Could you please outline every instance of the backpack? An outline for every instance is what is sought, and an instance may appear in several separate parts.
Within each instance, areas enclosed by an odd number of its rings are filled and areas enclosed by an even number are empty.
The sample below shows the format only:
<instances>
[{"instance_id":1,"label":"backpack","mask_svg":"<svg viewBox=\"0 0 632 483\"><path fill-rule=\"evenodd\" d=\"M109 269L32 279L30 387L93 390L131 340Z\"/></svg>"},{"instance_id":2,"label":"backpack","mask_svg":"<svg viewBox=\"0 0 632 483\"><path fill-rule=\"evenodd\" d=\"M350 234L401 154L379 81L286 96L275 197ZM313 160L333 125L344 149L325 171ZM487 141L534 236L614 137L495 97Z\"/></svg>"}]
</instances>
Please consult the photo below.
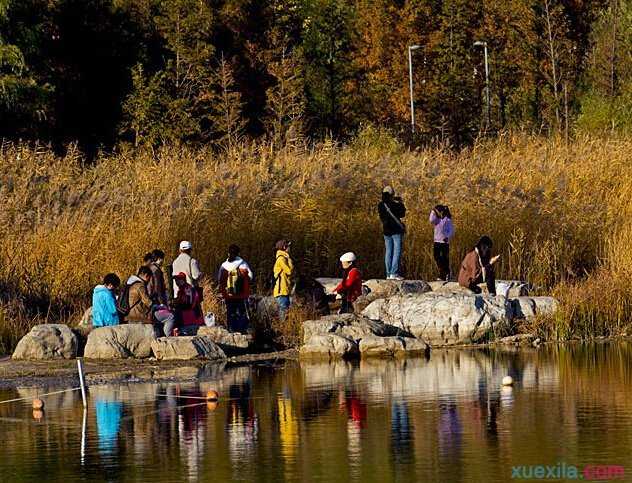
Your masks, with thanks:
<instances>
[{"instance_id":1,"label":"backpack","mask_svg":"<svg viewBox=\"0 0 632 483\"><path fill-rule=\"evenodd\" d=\"M239 268L239 267L228 272L226 284L226 289L227 293L233 296L239 295L243 292L244 288L244 281L243 276Z\"/></svg>"},{"instance_id":2,"label":"backpack","mask_svg":"<svg viewBox=\"0 0 632 483\"><path fill-rule=\"evenodd\" d=\"M134 306L136 306L140 301L140 299L131 306L129 304L129 292L131 287L137 283L143 283L141 282L136 282L131 285L125 284L125 285L116 303L117 311L123 318L128 316Z\"/></svg>"}]
</instances>

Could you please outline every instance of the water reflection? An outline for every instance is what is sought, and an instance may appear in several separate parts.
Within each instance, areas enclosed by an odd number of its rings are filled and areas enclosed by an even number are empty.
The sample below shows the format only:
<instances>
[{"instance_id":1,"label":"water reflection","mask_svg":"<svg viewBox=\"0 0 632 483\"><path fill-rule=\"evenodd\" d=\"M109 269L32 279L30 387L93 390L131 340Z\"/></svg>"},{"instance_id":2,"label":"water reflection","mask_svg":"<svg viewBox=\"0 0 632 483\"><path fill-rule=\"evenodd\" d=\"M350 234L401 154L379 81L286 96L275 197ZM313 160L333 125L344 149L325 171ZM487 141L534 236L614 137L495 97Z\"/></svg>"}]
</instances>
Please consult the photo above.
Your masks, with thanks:
<instances>
[{"instance_id":1,"label":"water reflection","mask_svg":"<svg viewBox=\"0 0 632 483\"><path fill-rule=\"evenodd\" d=\"M287 363L284 367L258 366L217 370L215 365L202 369L202 378L185 384L127 384L91 387L84 435L82 402L79 393L63 393L46 398L46 412L41 422L34 421L29 403L0 405L0 437L5 443L0 465L0 481L115 481L229 481L508 481L513 465L546 464L628 464L632 435L632 347L624 343L613 345L555 347L517 353L486 350L437 351L428 359L303 364ZM16 397L32 397L47 390L23 388L0 394L0 400ZM205 395L211 389L221 393L219 403L207 403ZM504 375L511 375L516 383L513 389L500 387Z\"/></svg>"}]
</instances>

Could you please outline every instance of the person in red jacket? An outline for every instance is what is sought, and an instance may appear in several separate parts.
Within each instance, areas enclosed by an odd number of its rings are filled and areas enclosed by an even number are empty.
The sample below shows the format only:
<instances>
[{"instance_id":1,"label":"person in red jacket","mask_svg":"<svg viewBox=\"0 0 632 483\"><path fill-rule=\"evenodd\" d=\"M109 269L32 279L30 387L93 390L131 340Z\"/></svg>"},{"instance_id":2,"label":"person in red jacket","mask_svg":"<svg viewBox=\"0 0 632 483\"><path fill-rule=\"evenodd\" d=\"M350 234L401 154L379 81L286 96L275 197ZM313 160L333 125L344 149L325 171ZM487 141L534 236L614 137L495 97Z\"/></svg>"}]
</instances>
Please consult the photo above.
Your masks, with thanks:
<instances>
[{"instance_id":1,"label":"person in red jacket","mask_svg":"<svg viewBox=\"0 0 632 483\"><path fill-rule=\"evenodd\" d=\"M194 287L187 282L186 273L180 272L173 277L173 279L178 288L178 294L172 303L175 310L179 335L196 335L199 327L204 325L204 320L200 305L201 303L198 292Z\"/></svg>"},{"instance_id":2,"label":"person in red jacket","mask_svg":"<svg viewBox=\"0 0 632 483\"><path fill-rule=\"evenodd\" d=\"M354 309L353 304L358 297L362 295L362 278L360 270L356 266L356 255L352 252L347 252L339 258L344 272L343 278L339 285L333 290L342 296L342 303L340 313L353 313Z\"/></svg>"}]
</instances>

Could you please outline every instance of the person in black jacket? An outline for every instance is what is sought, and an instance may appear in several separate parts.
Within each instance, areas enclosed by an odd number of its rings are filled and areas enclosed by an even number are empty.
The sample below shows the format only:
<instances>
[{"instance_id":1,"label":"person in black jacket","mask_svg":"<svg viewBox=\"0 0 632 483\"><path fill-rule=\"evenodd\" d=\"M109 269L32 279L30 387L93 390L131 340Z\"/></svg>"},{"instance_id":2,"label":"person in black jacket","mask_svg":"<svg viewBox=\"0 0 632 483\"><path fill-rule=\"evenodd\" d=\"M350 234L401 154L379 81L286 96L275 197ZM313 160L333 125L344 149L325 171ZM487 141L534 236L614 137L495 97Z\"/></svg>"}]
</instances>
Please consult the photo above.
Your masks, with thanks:
<instances>
[{"instance_id":1,"label":"person in black jacket","mask_svg":"<svg viewBox=\"0 0 632 483\"><path fill-rule=\"evenodd\" d=\"M387 186L383 189L382 196L382 200L378 205L378 212L383 225L383 229L385 244L385 266L387 279L403 280L399 273L400 257L401 259L403 237L405 232L405 226L401 220L405 215L406 209L401 198L396 196L394 190L391 186Z\"/></svg>"}]
</instances>

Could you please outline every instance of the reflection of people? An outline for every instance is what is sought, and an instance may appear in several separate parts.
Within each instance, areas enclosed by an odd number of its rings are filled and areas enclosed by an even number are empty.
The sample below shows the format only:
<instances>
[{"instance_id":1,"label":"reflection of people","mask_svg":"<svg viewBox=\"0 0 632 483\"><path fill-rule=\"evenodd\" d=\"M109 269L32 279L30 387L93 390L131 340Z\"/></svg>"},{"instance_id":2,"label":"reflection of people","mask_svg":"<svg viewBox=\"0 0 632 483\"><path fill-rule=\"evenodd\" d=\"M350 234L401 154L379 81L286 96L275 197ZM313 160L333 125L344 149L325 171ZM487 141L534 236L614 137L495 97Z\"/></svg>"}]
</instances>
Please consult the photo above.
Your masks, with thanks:
<instances>
[{"instance_id":1,"label":"reflection of people","mask_svg":"<svg viewBox=\"0 0 632 483\"><path fill-rule=\"evenodd\" d=\"M451 401L446 402L441 402L439 406L440 411L439 422L439 451L442 456L456 456L460 453L462 434L462 427L456 404Z\"/></svg>"},{"instance_id":2,"label":"reflection of people","mask_svg":"<svg viewBox=\"0 0 632 483\"><path fill-rule=\"evenodd\" d=\"M243 465L244 461L252 457L256 444L258 433L258 419L254 410L254 406L250 397L250 383L246 382L242 384L232 384L229 389L230 404L227 414L227 430L229 442L229 452L232 462L235 467Z\"/></svg>"},{"instance_id":3,"label":"reflection of people","mask_svg":"<svg viewBox=\"0 0 632 483\"><path fill-rule=\"evenodd\" d=\"M401 464L408 463L413 459L412 442L412 432L410 427L408 406L405 401L396 399L392 402L391 411L391 443L392 455L394 462Z\"/></svg>"},{"instance_id":4,"label":"reflection of people","mask_svg":"<svg viewBox=\"0 0 632 483\"><path fill-rule=\"evenodd\" d=\"M188 469L188 475L190 480L195 481L199 480L199 462L203 456L204 452L205 432L207 415L206 402L198 402L203 400L202 393L198 390L180 390L178 386L175 393L179 396L185 396L177 400L178 404L178 431L181 457L186 462Z\"/></svg>"},{"instance_id":5,"label":"reflection of people","mask_svg":"<svg viewBox=\"0 0 632 483\"><path fill-rule=\"evenodd\" d=\"M279 395L277 402L278 409L279 429L282 456L287 460L293 460L295 455L298 443L298 422L294 414L292 404L292 400L284 395Z\"/></svg>"},{"instance_id":6,"label":"reflection of people","mask_svg":"<svg viewBox=\"0 0 632 483\"><path fill-rule=\"evenodd\" d=\"M122 402L99 399L95 402L96 411L97 431L100 451L104 454L111 454L115 452L117 444L123 407Z\"/></svg>"}]
</instances>

